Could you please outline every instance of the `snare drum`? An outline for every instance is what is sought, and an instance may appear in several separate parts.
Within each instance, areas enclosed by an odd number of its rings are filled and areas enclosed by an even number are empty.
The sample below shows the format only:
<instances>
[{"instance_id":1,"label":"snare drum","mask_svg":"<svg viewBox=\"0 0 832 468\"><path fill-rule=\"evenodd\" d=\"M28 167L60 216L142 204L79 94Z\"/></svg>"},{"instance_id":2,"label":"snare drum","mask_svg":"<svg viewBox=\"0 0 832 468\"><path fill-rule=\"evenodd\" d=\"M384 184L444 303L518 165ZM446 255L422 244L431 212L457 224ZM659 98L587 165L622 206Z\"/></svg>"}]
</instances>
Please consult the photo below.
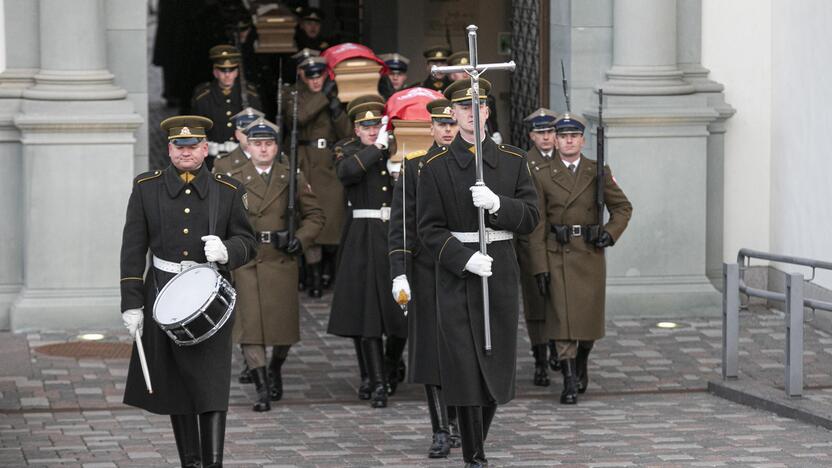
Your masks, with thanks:
<instances>
[{"instance_id":1,"label":"snare drum","mask_svg":"<svg viewBox=\"0 0 832 468\"><path fill-rule=\"evenodd\" d=\"M230 317L236 301L236 292L229 282L218 273L216 269L208 265L199 264L183 271L172 278L160 291L154 303L153 318L178 346L191 346L206 340L220 330Z\"/></svg>"}]
</instances>

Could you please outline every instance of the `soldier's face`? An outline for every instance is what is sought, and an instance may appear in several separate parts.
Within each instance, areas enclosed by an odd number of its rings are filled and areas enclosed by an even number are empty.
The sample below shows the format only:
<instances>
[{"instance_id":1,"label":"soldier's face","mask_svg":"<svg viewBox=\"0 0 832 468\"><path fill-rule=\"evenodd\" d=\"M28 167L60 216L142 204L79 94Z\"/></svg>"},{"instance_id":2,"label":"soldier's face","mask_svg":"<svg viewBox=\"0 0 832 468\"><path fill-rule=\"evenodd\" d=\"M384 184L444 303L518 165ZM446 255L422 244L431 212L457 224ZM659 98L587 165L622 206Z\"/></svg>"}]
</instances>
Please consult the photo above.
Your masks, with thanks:
<instances>
[{"instance_id":1,"label":"soldier's face","mask_svg":"<svg viewBox=\"0 0 832 468\"><path fill-rule=\"evenodd\" d=\"M271 165L278 151L278 147L275 140L253 140L249 142L248 149L251 155L252 162L257 166L263 167L267 167Z\"/></svg>"},{"instance_id":2,"label":"soldier's face","mask_svg":"<svg viewBox=\"0 0 832 468\"><path fill-rule=\"evenodd\" d=\"M230 68L226 69L222 68L214 68L213 72L214 76L218 81L222 88L231 88L238 76L239 72L239 68Z\"/></svg>"},{"instance_id":3,"label":"soldier's face","mask_svg":"<svg viewBox=\"0 0 832 468\"><path fill-rule=\"evenodd\" d=\"M309 38L316 38L320 33L321 28L321 24L316 21L304 20L300 22L300 27Z\"/></svg>"},{"instance_id":4,"label":"soldier's face","mask_svg":"<svg viewBox=\"0 0 832 468\"><path fill-rule=\"evenodd\" d=\"M433 66L439 66L439 67L448 65L446 61L438 60L434 60L432 61L428 61L426 65L427 71L430 75ZM433 76L437 79L441 79L445 77L445 73L437 73Z\"/></svg>"},{"instance_id":5,"label":"soldier's face","mask_svg":"<svg viewBox=\"0 0 832 468\"><path fill-rule=\"evenodd\" d=\"M549 152L553 150L555 146L555 135L554 130L545 130L547 131L530 132L529 135L530 138L539 151L544 152Z\"/></svg>"},{"instance_id":6,"label":"soldier's face","mask_svg":"<svg viewBox=\"0 0 832 468\"><path fill-rule=\"evenodd\" d=\"M206 141L203 141L194 145L180 146L173 144L168 145L170 159L175 168L181 171L192 171L198 169L202 164L208 153L208 145Z\"/></svg>"},{"instance_id":7,"label":"soldier's face","mask_svg":"<svg viewBox=\"0 0 832 468\"><path fill-rule=\"evenodd\" d=\"M306 76L305 72L301 71L301 77L304 82L307 86L311 92L315 93L321 91L325 81L326 77L325 75L321 75L316 77L310 78Z\"/></svg>"},{"instance_id":8,"label":"soldier's face","mask_svg":"<svg viewBox=\"0 0 832 468\"><path fill-rule=\"evenodd\" d=\"M247 149L248 141L248 140L245 134L239 129L235 129L235 137L236 139L239 143L242 149Z\"/></svg>"},{"instance_id":9,"label":"soldier's face","mask_svg":"<svg viewBox=\"0 0 832 468\"><path fill-rule=\"evenodd\" d=\"M357 137L361 140L362 144L366 145L370 145L374 144L377 137L379 133L381 128L381 124L374 125L368 126L363 126L359 124L355 124L355 133Z\"/></svg>"},{"instance_id":10,"label":"soldier's face","mask_svg":"<svg viewBox=\"0 0 832 468\"><path fill-rule=\"evenodd\" d=\"M473 137L474 133L474 125L473 121L474 117L473 105L468 105L454 104L451 112L453 117L457 122L460 131L465 136ZM479 106L480 117L480 121L483 131L489 114L489 110L484 100L482 100Z\"/></svg>"},{"instance_id":11,"label":"soldier's face","mask_svg":"<svg viewBox=\"0 0 832 468\"><path fill-rule=\"evenodd\" d=\"M449 77L450 77L451 81L455 81L464 79L468 79L470 77L464 72L453 72L455 73L451 73Z\"/></svg>"},{"instance_id":12,"label":"soldier's face","mask_svg":"<svg viewBox=\"0 0 832 468\"><path fill-rule=\"evenodd\" d=\"M458 131L458 125L454 124L444 123L432 121L430 130L430 134L438 145L449 145L455 137Z\"/></svg>"},{"instance_id":13,"label":"soldier's face","mask_svg":"<svg viewBox=\"0 0 832 468\"><path fill-rule=\"evenodd\" d=\"M584 143L584 138L583 134L569 133L567 134L558 134L556 138L556 147L560 155L566 159L570 159L579 155Z\"/></svg>"},{"instance_id":14,"label":"soldier's face","mask_svg":"<svg viewBox=\"0 0 832 468\"><path fill-rule=\"evenodd\" d=\"M399 71L391 71L388 76L394 89L397 90L401 89L404 85L407 79L407 74Z\"/></svg>"}]
</instances>

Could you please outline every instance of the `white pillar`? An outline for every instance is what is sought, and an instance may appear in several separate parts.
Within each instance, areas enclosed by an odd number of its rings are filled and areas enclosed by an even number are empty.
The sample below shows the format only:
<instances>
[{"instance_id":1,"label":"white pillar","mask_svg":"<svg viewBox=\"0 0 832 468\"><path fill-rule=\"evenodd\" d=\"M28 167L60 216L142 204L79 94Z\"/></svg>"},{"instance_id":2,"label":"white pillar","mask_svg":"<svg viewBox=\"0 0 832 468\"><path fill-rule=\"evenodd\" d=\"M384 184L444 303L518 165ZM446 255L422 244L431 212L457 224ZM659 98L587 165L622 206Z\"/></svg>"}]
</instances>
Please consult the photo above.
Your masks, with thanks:
<instances>
[{"instance_id":1,"label":"white pillar","mask_svg":"<svg viewBox=\"0 0 832 468\"><path fill-rule=\"evenodd\" d=\"M15 118L23 147L23 191L22 206L24 233L24 285L11 310L10 323L13 330L52 328L104 328L119 325L119 252L124 213L134 171L134 133L142 121L126 97L126 91L113 85L113 75L108 71L103 0L39 0L41 70L34 77L35 85L24 90L21 111Z\"/></svg>"}]
</instances>

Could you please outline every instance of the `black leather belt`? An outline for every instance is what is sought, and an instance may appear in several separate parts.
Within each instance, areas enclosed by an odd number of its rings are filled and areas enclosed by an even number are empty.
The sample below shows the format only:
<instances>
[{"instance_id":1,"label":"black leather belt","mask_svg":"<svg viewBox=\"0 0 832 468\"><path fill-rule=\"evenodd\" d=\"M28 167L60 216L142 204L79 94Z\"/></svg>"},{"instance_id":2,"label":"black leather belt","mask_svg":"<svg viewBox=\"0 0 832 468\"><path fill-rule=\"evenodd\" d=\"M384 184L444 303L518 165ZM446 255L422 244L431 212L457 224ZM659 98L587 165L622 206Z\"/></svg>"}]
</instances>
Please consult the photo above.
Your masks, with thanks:
<instances>
[{"instance_id":1,"label":"black leather belt","mask_svg":"<svg viewBox=\"0 0 832 468\"><path fill-rule=\"evenodd\" d=\"M555 235L557 242L563 245L569 243L572 238L583 237L586 242L593 243L598 237L600 233L599 227L597 224L589 225L574 225L552 224L550 228L551 232Z\"/></svg>"},{"instance_id":2,"label":"black leather belt","mask_svg":"<svg viewBox=\"0 0 832 468\"><path fill-rule=\"evenodd\" d=\"M332 142L327 141L325 138L317 138L319 139L307 140L298 140L298 145L308 146L319 149L327 149L332 146Z\"/></svg>"},{"instance_id":3,"label":"black leather belt","mask_svg":"<svg viewBox=\"0 0 832 468\"><path fill-rule=\"evenodd\" d=\"M274 245L277 249L284 248L288 243L288 230L277 230L275 231L260 231L256 233L257 240L263 244L270 244Z\"/></svg>"}]
</instances>

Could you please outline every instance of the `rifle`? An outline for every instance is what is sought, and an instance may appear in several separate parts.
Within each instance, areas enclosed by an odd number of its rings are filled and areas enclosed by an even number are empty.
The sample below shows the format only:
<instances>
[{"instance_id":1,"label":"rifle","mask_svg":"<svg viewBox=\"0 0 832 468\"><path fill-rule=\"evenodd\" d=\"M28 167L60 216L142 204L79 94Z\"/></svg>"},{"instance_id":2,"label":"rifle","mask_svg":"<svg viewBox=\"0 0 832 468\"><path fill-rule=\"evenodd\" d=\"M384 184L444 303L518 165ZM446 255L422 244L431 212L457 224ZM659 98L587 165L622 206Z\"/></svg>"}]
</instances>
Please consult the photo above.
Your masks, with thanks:
<instances>
[{"instance_id":1,"label":"rifle","mask_svg":"<svg viewBox=\"0 0 832 468\"><path fill-rule=\"evenodd\" d=\"M596 137L597 142L596 153L597 168L596 183L596 199L598 222L598 230L596 240L603 231L604 219L604 205L605 169L605 146L604 148L605 132L602 113L603 97L603 89L599 89L598 98L599 96L598 123Z\"/></svg>"},{"instance_id":2,"label":"rifle","mask_svg":"<svg viewBox=\"0 0 832 468\"><path fill-rule=\"evenodd\" d=\"M282 56L279 60L279 75L277 87L276 100L276 113L275 122L279 130L279 140L283 140L284 133L283 128L282 101L283 80L282 73Z\"/></svg>"},{"instance_id":3,"label":"rifle","mask_svg":"<svg viewBox=\"0 0 832 468\"><path fill-rule=\"evenodd\" d=\"M568 94L568 87L567 80L565 74L565 70L562 58L560 62L562 71L562 87L566 105L567 112L571 112L569 95Z\"/></svg>"},{"instance_id":4,"label":"rifle","mask_svg":"<svg viewBox=\"0 0 832 468\"><path fill-rule=\"evenodd\" d=\"M290 141L289 166L290 173L288 191L289 196L286 213L288 229L288 238L290 241L294 238L296 229L296 209L297 187L297 172L298 168L297 155L297 136L298 132L297 128L298 112L298 91L292 91L293 101L292 115L293 119Z\"/></svg>"},{"instance_id":5,"label":"rifle","mask_svg":"<svg viewBox=\"0 0 832 468\"><path fill-rule=\"evenodd\" d=\"M249 107L246 82L245 77L241 43L240 40L241 33L240 29L241 25L238 21L235 31L233 35L235 47L240 54L240 60L238 68L239 73L238 74L241 91L242 109Z\"/></svg>"},{"instance_id":6,"label":"rifle","mask_svg":"<svg viewBox=\"0 0 832 468\"><path fill-rule=\"evenodd\" d=\"M452 51L453 50L449 26L447 18L446 17L445 26L445 36L448 48Z\"/></svg>"}]
</instances>

